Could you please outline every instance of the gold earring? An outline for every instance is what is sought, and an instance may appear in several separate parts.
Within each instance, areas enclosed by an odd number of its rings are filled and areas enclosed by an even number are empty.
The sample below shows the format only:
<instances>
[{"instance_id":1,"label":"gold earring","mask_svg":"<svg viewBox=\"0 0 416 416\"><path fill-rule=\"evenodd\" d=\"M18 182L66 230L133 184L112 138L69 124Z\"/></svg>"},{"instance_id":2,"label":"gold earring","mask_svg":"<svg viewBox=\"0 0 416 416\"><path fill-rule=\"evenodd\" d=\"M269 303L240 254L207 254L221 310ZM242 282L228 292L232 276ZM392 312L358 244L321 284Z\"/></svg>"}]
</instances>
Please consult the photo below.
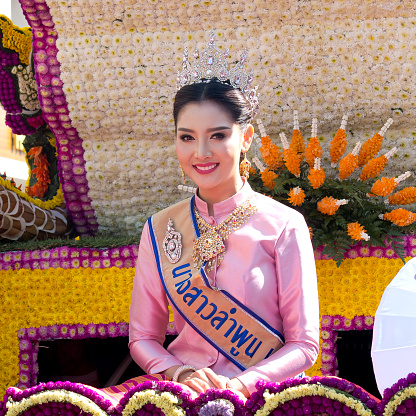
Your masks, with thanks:
<instances>
[{"instance_id":1,"label":"gold earring","mask_svg":"<svg viewBox=\"0 0 416 416\"><path fill-rule=\"evenodd\" d=\"M240 164L240 172L241 176L244 176L247 180L249 177L249 173L251 166L251 164L246 157L246 153L243 153L244 157Z\"/></svg>"},{"instance_id":2,"label":"gold earring","mask_svg":"<svg viewBox=\"0 0 416 416\"><path fill-rule=\"evenodd\" d=\"M185 174L180 164L180 167L182 178L183 185L185 185Z\"/></svg>"}]
</instances>

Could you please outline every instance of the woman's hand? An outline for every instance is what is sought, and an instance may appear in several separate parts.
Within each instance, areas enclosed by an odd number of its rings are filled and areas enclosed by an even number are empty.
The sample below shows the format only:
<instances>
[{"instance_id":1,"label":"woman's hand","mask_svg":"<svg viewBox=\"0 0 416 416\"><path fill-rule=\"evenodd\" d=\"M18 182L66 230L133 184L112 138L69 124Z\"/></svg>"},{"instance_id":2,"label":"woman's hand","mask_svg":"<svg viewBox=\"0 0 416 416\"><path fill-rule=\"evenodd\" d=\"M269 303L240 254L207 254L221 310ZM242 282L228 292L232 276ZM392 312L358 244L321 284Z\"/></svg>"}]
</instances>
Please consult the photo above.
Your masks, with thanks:
<instances>
[{"instance_id":1,"label":"woman's hand","mask_svg":"<svg viewBox=\"0 0 416 416\"><path fill-rule=\"evenodd\" d=\"M204 368L191 373L187 372L182 373L177 381L189 387L198 393L204 393L208 388L227 389L226 383L227 385L228 378L217 374L209 368Z\"/></svg>"}]
</instances>

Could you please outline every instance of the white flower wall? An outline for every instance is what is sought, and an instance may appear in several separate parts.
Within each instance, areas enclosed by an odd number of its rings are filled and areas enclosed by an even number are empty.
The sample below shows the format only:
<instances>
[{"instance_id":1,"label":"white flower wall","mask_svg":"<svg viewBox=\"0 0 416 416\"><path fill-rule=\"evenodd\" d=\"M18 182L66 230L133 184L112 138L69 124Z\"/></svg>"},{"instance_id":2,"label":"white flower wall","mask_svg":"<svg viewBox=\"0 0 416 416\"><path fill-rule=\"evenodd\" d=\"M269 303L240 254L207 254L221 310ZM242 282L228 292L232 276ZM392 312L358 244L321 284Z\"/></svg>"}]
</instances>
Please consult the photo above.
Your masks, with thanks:
<instances>
[{"instance_id":1,"label":"white flower wall","mask_svg":"<svg viewBox=\"0 0 416 416\"><path fill-rule=\"evenodd\" d=\"M400 149L395 160L390 162L388 174L397 175L406 170L414 171L414 145L416 141L416 4L412 1L313 0L309 1L217 1L89 0L68 1L46 0L58 37L56 44L61 77L71 122L82 141L90 198L101 232L122 232L135 235L152 213L186 196L175 189L181 180L175 155L172 105L176 87L176 71L181 68L182 53L186 45L192 54L195 47L202 49L206 43L209 29L215 28L218 46L230 47L231 60L236 61L245 46L248 50L248 66L254 69L261 101L259 115L268 133L277 141L278 133L292 130L293 110L298 110L302 133L309 138L312 117L318 117L318 132L325 151L344 114L348 114L347 135L351 150L359 139L373 136L390 116L395 120L383 143L382 154L396 145Z\"/></svg>"}]
</instances>

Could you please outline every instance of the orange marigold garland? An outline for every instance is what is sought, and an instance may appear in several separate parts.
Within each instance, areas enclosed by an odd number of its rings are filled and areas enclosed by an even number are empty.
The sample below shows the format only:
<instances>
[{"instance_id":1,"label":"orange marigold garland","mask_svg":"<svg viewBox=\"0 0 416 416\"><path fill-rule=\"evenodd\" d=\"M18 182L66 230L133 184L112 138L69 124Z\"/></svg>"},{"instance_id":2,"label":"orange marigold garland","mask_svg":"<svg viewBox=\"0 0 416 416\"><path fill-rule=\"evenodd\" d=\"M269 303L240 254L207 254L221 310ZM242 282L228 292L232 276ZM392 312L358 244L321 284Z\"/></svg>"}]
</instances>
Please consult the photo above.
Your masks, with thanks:
<instances>
[{"instance_id":1,"label":"orange marigold garland","mask_svg":"<svg viewBox=\"0 0 416 416\"><path fill-rule=\"evenodd\" d=\"M355 223L351 223L347 224L347 232L350 237L355 240L364 240L368 241L370 238L363 226L362 226L357 222L353 222Z\"/></svg>"},{"instance_id":2,"label":"orange marigold garland","mask_svg":"<svg viewBox=\"0 0 416 416\"><path fill-rule=\"evenodd\" d=\"M329 215L334 215L341 205L345 205L349 201L344 199L338 200L332 197L324 197L322 200L317 203L317 209L324 214Z\"/></svg>"},{"instance_id":3,"label":"orange marigold garland","mask_svg":"<svg viewBox=\"0 0 416 416\"><path fill-rule=\"evenodd\" d=\"M358 142L351 153L350 153L342 159L341 159L339 167L339 178L342 180L347 179L355 170L358 166L358 153L360 149L361 145L361 142Z\"/></svg>"},{"instance_id":4,"label":"orange marigold garland","mask_svg":"<svg viewBox=\"0 0 416 416\"><path fill-rule=\"evenodd\" d=\"M321 158L323 154L323 151L318 139L317 134L317 120L315 117L312 121L312 128L311 137L306 147L305 154L305 159L311 169L314 165L316 158Z\"/></svg>"},{"instance_id":5,"label":"orange marigold garland","mask_svg":"<svg viewBox=\"0 0 416 416\"><path fill-rule=\"evenodd\" d=\"M396 154L397 148L395 147L385 154L377 158L371 159L363 168L360 176L360 180L363 181L367 180L371 178L374 178L379 175L384 169L390 157Z\"/></svg>"},{"instance_id":6,"label":"orange marigold garland","mask_svg":"<svg viewBox=\"0 0 416 416\"><path fill-rule=\"evenodd\" d=\"M305 192L299 187L294 187L296 188L292 188L288 194L289 195L288 202L294 206L298 206L302 205L305 199Z\"/></svg>"},{"instance_id":7,"label":"orange marigold garland","mask_svg":"<svg viewBox=\"0 0 416 416\"><path fill-rule=\"evenodd\" d=\"M266 133L265 129L260 119L258 119L257 122L260 131L261 139L262 144L260 150L263 160L265 161L268 168L272 170L275 170L282 166L283 162L281 152L278 146L273 143L270 138Z\"/></svg>"},{"instance_id":8,"label":"orange marigold garland","mask_svg":"<svg viewBox=\"0 0 416 416\"><path fill-rule=\"evenodd\" d=\"M362 167L370 160L375 157L380 150L382 142L384 135L387 130L391 125L393 123L393 119L389 118L382 128L381 128L380 132L376 133L373 137L365 141L362 147L358 156L358 167Z\"/></svg>"},{"instance_id":9,"label":"orange marigold garland","mask_svg":"<svg viewBox=\"0 0 416 416\"><path fill-rule=\"evenodd\" d=\"M407 178L411 175L410 170L401 175L397 178L391 178L383 177L375 182L372 187L370 191L373 195L368 195L373 197L374 195L381 196L386 196L392 193L399 183Z\"/></svg>"},{"instance_id":10,"label":"orange marigold garland","mask_svg":"<svg viewBox=\"0 0 416 416\"><path fill-rule=\"evenodd\" d=\"M344 115L340 126L330 144L330 158L332 167L336 167L337 162L344 153L346 149L347 145L346 135L345 128L347 123L348 117L347 115Z\"/></svg>"},{"instance_id":11,"label":"orange marigold garland","mask_svg":"<svg viewBox=\"0 0 416 416\"><path fill-rule=\"evenodd\" d=\"M379 217L381 219L387 220L399 226L406 226L411 224L415 222L416 220L416 214L407 210L402 208L399 208L384 214L380 214Z\"/></svg>"},{"instance_id":12,"label":"orange marigold garland","mask_svg":"<svg viewBox=\"0 0 416 416\"><path fill-rule=\"evenodd\" d=\"M296 109L294 112L294 127L290 144L290 148L299 155L301 162L303 158L305 151L305 143L300 130L299 127L298 112Z\"/></svg>"},{"instance_id":13,"label":"orange marigold garland","mask_svg":"<svg viewBox=\"0 0 416 416\"><path fill-rule=\"evenodd\" d=\"M276 183L274 180L275 179L279 176L274 172L268 169L264 169L261 173L261 178L263 182L264 186L269 187L267 188L272 189L275 187Z\"/></svg>"},{"instance_id":14,"label":"orange marigold garland","mask_svg":"<svg viewBox=\"0 0 416 416\"><path fill-rule=\"evenodd\" d=\"M34 159L33 163L35 167L32 169L31 174L35 176L37 181L34 185L30 187L26 187L26 192L29 196L33 197L42 198L47 191L51 182L49 175L49 168L50 164L47 159L47 157L43 150L42 146L37 146L30 149L28 153L29 159Z\"/></svg>"},{"instance_id":15,"label":"orange marigold garland","mask_svg":"<svg viewBox=\"0 0 416 416\"><path fill-rule=\"evenodd\" d=\"M284 133L280 133L280 139L281 139L284 150L283 151L283 158L286 166L289 171L290 172L297 177L301 176L300 175L300 166L301 160L298 154L294 150L289 147L289 144L286 137Z\"/></svg>"},{"instance_id":16,"label":"orange marigold garland","mask_svg":"<svg viewBox=\"0 0 416 416\"><path fill-rule=\"evenodd\" d=\"M411 204L416 202L416 187L407 187L403 189L388 197L388 200L385 200L386 204L393 205L406 205Z\"/></svg>"},{"instance_id":17,"label":"orange marigold garland","mask_svg":"<svg viewBox=\"0 0 416 416\"><path fill-rule=\"evenodd\" d=\"M313 169L311 169L309 173L308 178L313 189L317 189L321 187L324 184L325 180L325 173L323 169L321 168L320 163L320 158L316 158L315 161Z\"/></svg>"}]
</instances>

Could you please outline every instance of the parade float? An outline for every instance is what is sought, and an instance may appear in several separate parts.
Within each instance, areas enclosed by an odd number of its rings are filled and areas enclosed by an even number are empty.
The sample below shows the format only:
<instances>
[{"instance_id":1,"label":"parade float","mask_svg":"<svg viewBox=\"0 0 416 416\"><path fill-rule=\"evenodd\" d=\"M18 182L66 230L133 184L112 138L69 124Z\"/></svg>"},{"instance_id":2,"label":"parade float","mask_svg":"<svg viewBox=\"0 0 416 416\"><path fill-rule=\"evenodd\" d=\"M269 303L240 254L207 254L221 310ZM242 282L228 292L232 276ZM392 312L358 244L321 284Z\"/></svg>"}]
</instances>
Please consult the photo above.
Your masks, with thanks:
<instances>
[{"instance_id":1,"label":"parade float","mask_svg":"<svg viewBox=\"0 0 416 416\"><path fill-rule=\"evenodd\" d=\"M347 414L372 415L415 414L415 377L411 370L378 400L355 383L338 378L338 347L343 333L372 330L375 312L385 288L407 260L416 255L415 215L414 160L416 99L415 94L416 21L414 4L401 1L301 1L271 4L262 0L252 2L98 1L19 0L30 28L18 28L5 16L0 17L0 101L6 112L6 123L15 133L26 135L24 143L30 176L25 190L17 189L10 181L0 177L0 395L6 393L0 405L0 414L108 414L220 415ZM99 390L65 380L39 384L39 349L44 341L102 339L127 336L130 298L141 229L148 216L187 196L177 188L182 181L175 155L171 106L184 48L202 47L213 26L219 39L229 46L232 59L246 46L262 99L255 127L258 136L250 151L253 166L250 182L255 189L301 211L308 221L315 250L319 292L321 324L321 351L316 364L307 372L308 377L279 384L259 383L258 390L246 403L227 391L212 391L193 400L176 385L153 381L131 388L117 404ZM175 334L174 322L169 323L167 334Z\"/></svg>"}]
</instances>

